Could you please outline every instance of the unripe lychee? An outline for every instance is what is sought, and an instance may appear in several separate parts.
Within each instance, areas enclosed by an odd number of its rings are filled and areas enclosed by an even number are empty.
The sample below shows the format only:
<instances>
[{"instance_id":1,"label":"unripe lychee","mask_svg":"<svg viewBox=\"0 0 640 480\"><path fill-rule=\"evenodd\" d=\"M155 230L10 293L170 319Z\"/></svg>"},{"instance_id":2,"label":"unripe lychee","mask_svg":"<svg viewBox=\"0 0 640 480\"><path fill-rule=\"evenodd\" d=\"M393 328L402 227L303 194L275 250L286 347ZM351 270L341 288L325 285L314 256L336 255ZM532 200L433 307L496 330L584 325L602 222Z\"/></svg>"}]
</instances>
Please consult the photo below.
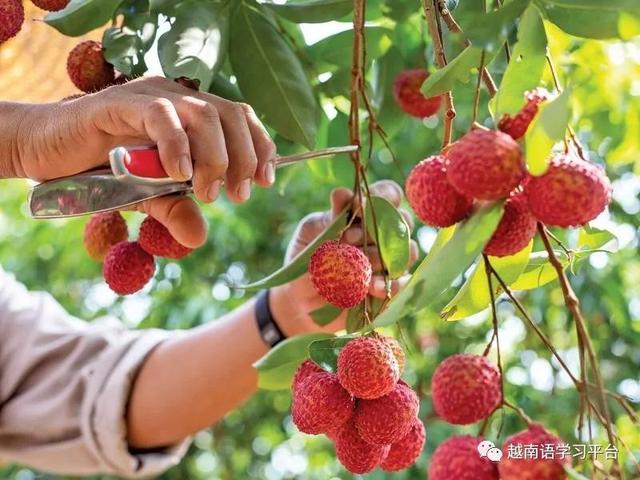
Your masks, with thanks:
<instances>
[{"instance_id":1,"label":"unripe lychee","mask_svg":"<svg viewBox=\"0 0 640 480\"><path fill-rule=\"evenodd\" d=\"M447 358L438 366L433 376L431 385L433 406L437 414L447 422L458 425L468 425L487 418L502 403L500 373L497 367L484 356L468 354L457 354Z\"/></svg>"},{"instance_id":2,"label":"unripe lychee","mask_svg":"<svg viewBox=\"0 0 640 480\"><path fill-rule=\"evenodd\" d=\"M381 465L382 470L389 472L399 471L409 467L415 463L419 457L423 449L426 439L426 433L424 425L420 419L416 418L413 425L407 434L397 442L391 445L389 452Z\"/></svg>"},{"instance_id":3,"label":"unripe lychee","mask_svg":"<svg viewBox=\"0 0 640 480\"><path fill-rule=\"evenodd\" d=\"M447 170L447 177L452 186L460 193L466 196L481 200L494 200L507 197L511 191L517 187L525 175L525 170L521 151L518 143L505 133L497 131L480 129L475 129L465 135L450 148L446 155L448 159Z\"/></svg>"},{"instance_id":4,"label":"unripe lychee","mask_svg":"<svg viewBox=\"0 0 640 480\"><path fill-rule=\"evenodd\" d=\"M139 237L139 242L142 248L150 254L153 255L173 259L180 259L190 254L194 250L184 246L174 239L166 227L151 216L147 216L140 226Z\"/></svg>"},{"instance_id":5,"label":"unripe lychee","mask_svg":"<svg viewBox=\"0 0 640 480\"><path fill-rule=\"evenodd\" d=\"M412 69L400 72L395 79L393 91L395 99L398 105L405 113L418 118L423 118L431 116L438 112L442 98L441 96L427 97L421 92L421 86L430 74L424 69Z\"/></svg>"},{"instance_id":6,"label":"unripe lychee","mask_svg":"<svg viewBox=\"0 0 640 480\"><path fill-rule=\"evenodd\" d=\"M524 136L530 124L537 113L540 104L550 98L549 92L543 88L538 88L525 93L525 97L526 103L524 107L513 116L505 113L498 124L498 129L506 133L516 140Z\"/></svg>"},{"instance_id":7,"label":"unripe lychee","mask_svg":"<svg viewBox=\"0 0 640 480\"><path fill-rule=\"evenodd\" d=\"M95 260L102 261L110 248L114 245L128 239L128 228L125 220L118 211L94 214L91 218L85 225L83 238L85 247L90 257Z\"/></svg>"},{"instance_id":8,"label":"unripe lychee","mask_svg":"<svg viewBox=\"0 0 640 480\"><path fill-rule=\"evenodd\" d=\"M390 348L393 353L397 363L398 364L399 374L402 375L405 365L405 353L402 347L399 342L395 339L391 337L385 336L381 336L380 339Z\"/></svg>"},{"instance_id":9,"label":"unripe lychee","mask_svg":"<svg viewBox=\"0 0 640 480\"><path fill-rule=\"evenodd\" d=\"M0 0L0 44L15 36L21 29L24 19L24 8L21 0Z\"/></svg>"},{"instance_id":10,"label":"unripe lychee","mask_svg":"<svg viewBox=\"0 0 640 480\"><path fill-rule=\"evenodd\" d=\"M74 85L82 91L88 93L96 92L107 87L113 82L115 77L113 65L109 64L104 58L102 44L95 41L89 40L81 43L74 47L69 54L67 61L67 71L70 78Z\"/></svg>"},{"instance_id":11,"label":"unripe lychee","mask_svg":"<svg viewBox=\"0 0 640 480\"><path fill-rule=\"evenodd\" d=\"M411 207L422 222L435 227L448 227L467 217L471 212L474 200L459 193L447 180L446 167L446 158L440 155L426 158L414 167L407 178L405 188L406 196Z\"/></svg>"},{"instance_id":12,"label":"unripe lychee","mask_svg":"<svg viewBox=\"0 0 640 480\"><path fill-rule=\"evenodd\" d=\"M372 271L371 263L361 250L349 244L332 241L327 241L320 245L312 255L309 264L309 273L313 284L320 296L330 303L344 309L353 307L362 301L367 295L371 279Z\"/></svg>"},{"instance_id":13,"label":"unripe lychee","mask_svg":"<svg viewBox=\"0 0 640 480\"><path fill-rule=\"evenodd\" d=\"M355 474L364 474L373 470L379 466L389 452L390 445L371 445L361 438L353 422L348 422L340 432L337 437L335 444L337 458L348 471Z\"/></svg>"},{"instance_id":14,"label":"unripe lychee","mask_svg":"<svg viewBox=\"0 0 640 480\"><path fill-rule=\"evenodd\" d=\"M516 192L505 202L503 215L496 230L487 244L484 249L484 254L499 257L503 257L512 255L524 249L535 235L536 231L537 221L531 212L528 203L526 195L522 192Z\"/></svg>"},{"instance_id":15,"label":"unripe lychee","mask_svg":"<svg viewBox=\"0 0 640 480\"><path fill-rule=\"evenodd\" d=\"M300 364L297 369L294 375L292 382L292 390L295 391L302 382L308 378L312 374L324 372L324 370L311 360L307 359Z\"/></svg>"},{"instance_id":16,"label":"unripe lychee","mask_svg":"<svg viewBox=\"0 0 640 480\"><path fill-rule=\"evenodd\" d=\"M499 480L498 467L487 458L480 456L477 449L478 445L484 439L470 436L453 436L438 446L432 456L428 470L428 480Z\"/></svg>"},{"instance_id":17,"label":"unripe lychee","mask_svg":"<svg viewBox=\"0 0 640 480\"><path fill-rule=\"evenodd\" d=\"M155 270L155 266L154 257L143 250L137 242L122 241L110 248L104 260L103 272L105 280L111 289L115 292L121 295L126 295L134 293L143 288L153 275Z\"/></svg>"},{"instance_id":18,"label":"unripe lychee","mask_svg":"<svg viewBox=\"0 0 640 480\"><path fill-rule=\"evenodd\" d=\"M548 170L542 175L537 177L532 176L525 182L524 187L532 213L536 216L538 220L549 226L566 227L581 226L598 216L607 207L611 200L612 189L610 181L603 169L569 154L560 153L556 155L550 160Z\"/></svg>"},{"instance_id":19,"label":"unripe lychee","mask_svg":"<svg viewBox=\"0 0 640 480\"><path fill-rule=\"evenodd\" d=\"M404 437L410 430L418 414L419 408L419 400L415 392L406 385L398 383L392 392L379 398L370 400L359 400L354 418L356 427L362 438L369 443L377 445L386 445L395 443Z\"/></svg>"},{"instance_id":20,"label":"unripe lychee","mask_svg":"<svg viewBox=\"0 0 640 480\"><path fill-rule=\"evenodd\" d=\"M312 434L334 432L340 428L353 416L355 403L353 398L340 384L335 374L324 371L310 375L294 389L292 405L292 420L301 432Z\"/></svg>"},{"instance_id":21,"label":"unripe lychee","mask_svg":"<svg viewBox=\"0 0 640 480\"><path fill-rule=\"evenodd\" d=\"M530 425L528 429L508 437L503 445L503 456L498 466L500 480L563 480L568 477L563 465L571 465L571 454L557 455L556 446L565 444L561 439L546 431L542 425L535 423ZM509 445L518 446L531 450L530 446L533 445L537 455L531 455L521 458L512 458L515 456L509 454ZM548 448L551 444L554 454L549 458L543 458L543 450Z\"/></svg>"},{"instance_id":22,"label":"unripe lychee","mask_svg":"<svg viewBox=\"0 0 640 480\"><path fill-rule=\"evenodd\" d=\"M70 0L32 0L32 3L38 7L44 10L53 12L54 11L58 11L63 9L66 7Z\"/></svg>"},{"instance_id":23,"label":"unripe lychee","mask_svg":"<svg viewBox=\"0 0 640 480\"><path fill-rule=\"evenodd\" d=\"M360 337L348 342L338 355L337 366L338 377L342 386L354 396L361 399L374 399L390 393L394 388L400 377L399 367L392 351L386 343L375 337Z\"/></svg>"}]
</instances>

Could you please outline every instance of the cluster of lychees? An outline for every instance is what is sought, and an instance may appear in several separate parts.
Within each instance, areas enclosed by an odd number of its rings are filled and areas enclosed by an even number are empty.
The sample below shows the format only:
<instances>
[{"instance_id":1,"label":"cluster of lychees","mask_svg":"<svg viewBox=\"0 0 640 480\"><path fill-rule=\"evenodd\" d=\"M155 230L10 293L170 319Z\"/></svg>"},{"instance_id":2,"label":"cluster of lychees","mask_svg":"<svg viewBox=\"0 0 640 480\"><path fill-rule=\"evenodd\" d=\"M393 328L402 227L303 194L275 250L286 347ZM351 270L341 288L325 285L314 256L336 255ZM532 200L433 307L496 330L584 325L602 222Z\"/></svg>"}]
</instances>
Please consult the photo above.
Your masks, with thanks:
<instances>
[{"instance_id":1,"label":"cluster of lychees","mask_svg":"<svg viewBox=\"0 0 640 480\"><path fill-rule=\"evenodd\" d=\"M113 291L121 295L133 294L143 288L153 276L155 269L155 256L173 259L180 259L188 255L193 250L182 245L173 238L166 227L152 217L148 215L140 226L138 241L129 241L128 227L125 220L119 212L106 212L95 214L85 226L84 233L84 245L90 257L98 261L104 261L103 274L106 282Z\"/></svg>"},{"instance_id":2,"label":"cluster of lychees","mask_svg":"<svg viewBox=\"0 0 640 480\"><path fill-rule=\"evenodd\" d=\"M0 19L3 19L0 23L0 44L16 35L21 29L24 22L25 14L24 8L22 0L0 0ZM66 7L70 0L32 0L33 4L42 9L49 11L57 11Z\"/></svg>"},{"instance_id":3,"label":"cluster of lychees","mask_svg":"<svg viewBox=\"0 0 640 480\"><path fill-rule=\"evenodd\" d=\"M400 377L404 367L405 357L402 348L395 339L376 335L359 337L347 343L338 356L336 373L327 372L310 360L304 361L297 370L292 383L293 396L292 409L292 419L300 431L311 434L326 434L335 444L336 456L346 469L353 473L364 474L379 467L388 472L403 470L415 463L423 449L426 437L424 425L418 417L419 409L419 400L416 394Z\"/></svg>"}]
</instances>

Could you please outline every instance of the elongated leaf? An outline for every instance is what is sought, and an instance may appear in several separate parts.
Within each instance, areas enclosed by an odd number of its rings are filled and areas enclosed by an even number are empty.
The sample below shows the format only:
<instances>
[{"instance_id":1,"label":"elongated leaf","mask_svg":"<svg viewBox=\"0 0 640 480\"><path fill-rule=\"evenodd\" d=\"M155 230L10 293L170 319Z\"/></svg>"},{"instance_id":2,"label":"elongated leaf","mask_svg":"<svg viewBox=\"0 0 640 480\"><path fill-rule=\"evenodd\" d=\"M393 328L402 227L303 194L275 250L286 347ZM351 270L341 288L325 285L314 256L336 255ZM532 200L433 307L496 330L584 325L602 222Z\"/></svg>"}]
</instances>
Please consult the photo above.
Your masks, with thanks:
<instances>
[{"instance_id":1,"label":"elongated leaf","mask_svg":"<svg viewBox=\"0 0 640 480\"><path fill-rule=\"evenodd\" d=\"M137 32L124 27L125 28L110 28L105 31L102 40L104 51L104 57L110 63L119 71L128 76L135 76L142 75L147 69L144 59L144 49L143 40L139 37ZM149 24L151 28L155 29L155 24Z\"/></svg>"},{"instance_id":2,"label":"elongated leaf","mask_svg":"<svg viewBox=\"0 0 640 480\"><path fill-rule=\"evenodd\" d=\"M406 270L408 266L410 253L410 230L404 219L400 213L390 202L383 198L375 196L371 198L371 205L368 205L366 216L366 225L370 236L374 239L376 238L372 209L374 210L378 229L378 233L379 247L381 252L384 265L389 273L390 277L394 279L400 277Z\"/></svg>"},{"instance_id":3,"label":"elongated leaf","mask_svg":"<svg viewBox=\"0 0 640 480\"><path fill-rule=\"evenodd\" d=\"M286 389L290 388L292 378L297 368L302 361L309 357L309 345L313 342L318 340L332 338L334 335L327 333L316 333L306 335L296 336L285 340L277 345L264 356L252 365L258 370L258 386L263 389L274 390Z\"/></svg>"},{"instance_id":4,"label":"elongated leaf","mask_svg":"<svg viewBox=\"0 0 640 480\"><path fill-rule=\"evenodd\" d=\"M352 48L353 36L353 30L348 30L328 37L313 44L306 49L306 53L313 59L321 64L332 65L340 67L349 67L351 64L351 55L344 52L350 52ZM390 47L392 43L391 38L392 31L387 28L375 26L365 27L365 33L368 57L371 58L378 58L383 55Z\"/></svg>"},{"instance_id":5,"label":"elongated leaf","mask_svg":"<svg viewBox=\"0 0 640 480\"><path fill-rule=\"evenodd\" d=\"M585 476L581 474L571 467L569 466L564 466L565 471L567 474L569 479L574 480L587 480L589 479Z\"/></svg>"},{"instance_id":6,"label":"elongated leaf","mask_svg":"<svg viewBox=\"0 0 640 480\"><path fill-rule=\"evenodd\" d=\"M546 251L533 252L530 256L529 262L523 272L516 281L509 286L513 290L531 290L542 286L552 281L558 277L553 266L548 262L548 255ZM559 251L557 255L564 267L568 266L569 262Z\"/></svg>"},{"instance_id":7,"label":"elongated leaf","mask_svg":"<svg viewBox=\"0 0 640 480\"><path fill-rule=\"evenodd\" d=\"M237 85L233 84L226 78L221 74L219 73L213 77L211 84L209 88L209 92L222 97L229 100L239 102L243 101L242 95L238 89Z\"/></svg>"},{"instance_id":8,"label":"elongated leaf","mask_svg":"<svg viewBox=\"0 0 640 480\"><path fill-rule=\"evenodd\" d=\"M313 320L317 325L322 326L328 325L328 324L337 319L338 316L342 313L342 309L333 305L329 304L314 311L310 314Z\"/></svg>"},{"instance_id":9,"label":"elongated leaf","mask_svg":"<svg viewBox=\"0 0 640 480\"><path fill-rule=\"evenodd\" d=\"M258 112L264 114L268 123L283 137L311 148L315 143L319 113L316 100L301 64L291 47L280 32L266 16L263 7L254 2L245 1L241 3L234 12L231 23L231 40L229 54L234 73L243 96Z\"/></svg>"},{"instance_id":10,"label":"elongated leaf","mask_svg":"<svg viewBox=\"0 0 640 480\"><path fill-rule=\"evenodd\" d=\"M111 19L118 6L124 1L122 0L73 0L62 10L47 14L44 21L65 35L74 37L82 35L103 25Z\"/></svg>"},{"instance_id":11,"label":"elongated leaf","mask_svg":"<svg viewBox=\"0 0 640 480\"><path fill-rule=\"evenodd\" d=\"M346 330L348 334L361 330L363 327L365 322L364 315L364 303L361 303L355 307L349 310L347 317L346 326Z\"/></svg>"},{"instance_id":12,"label":"elongated leaf","mask_svg":"<svg viewBox=\"0 0 640 480\"><path fill-rule=\"evenodd\" d=\"M467 83L469 81L471 70L478 67L481 59L482 49L474 46L470 46L463 50L459 55L449 62L447 66L431 74L423 84L421 89L424 95L428 97L441 94L451 90L455 82Z\"/></svg>"},{"instance_id":13,"label":"elongated leaf","mask_svg":"<svg viewBox=\"0 0 640 480\"><path fill-rule=\"evenodd\" d=\"M635 0L609 0L605 1L599 0L541 0L543 3L557 7L571 8L577 10L599 11L600 10L618 11L622 10L640 11L640 4Z\"/></svg>"},{"instance_id":14,"label":"elongated leaf","mask_svg":"<svg viewBox=\"0 0 640 480\"><path fill-rule=\"evenodd\" d=\"M607 230L599 229L588 225L579 230L578 246L581 250L582 248L593 250L602 248L611 242L614 251L617 249L617 237L611 232Z\"/></svg>"},{"instance_id":15,"label":"elongated leaf","mask_svg":"<svg viewBox=\"0 0 640 480\"><path fill-rule=\"evenodd\" d=\"M486 206L477 212L465 223L459 226L448 242L434 253L430 254L418 267L409 281L390 302L385 311L380 314L374 321L374 326L386 326L401 320L405 315L417 312L428 306L433 302L448 288L451 283L471 265L480 253L496 228L503 212L502 204L495 203Z\"/></svg>"},{"instance_id":16,"label":"elongated leaf","mask_svg":"<svg viewBox=\"0 0 640 480\"><path fill-rule=\"evenodd\" d=\"M511 31L515 28L515 22L529 4L531 0L513 0L512 2L506 3L500 8L483 15L474 22L470 27L465 30L465 34L474 45L485 49L489 51L493 51L501 47Z\"/></svg>"},{"instance_id":17,"label":"elongated leaf","mask_svg":"<svg viewBox=\"0 0 640 480\"><path fill-rule=\"evenodd\" d=\"M347 209L338 215L328 228L311 243L297 256L288 264L262 280L243 286L237 287L248 290L268 288L286 283L304 274L307 270L309 259L318 246L325 241L330 239L334 239L344 226L347 215Z\"/></svg>"},{"instance_id":18,"label":"elongated leaf","mask_svg":"<svg viewBox=\"0 0 640 480\"><path fill-rule=\"evenodd\" d=\"M293 22L300 23L320 23L335 20L348 14L353 10L353 0L290 0L284 4L278 4L270 2L265 2L265 5L272 9L275 13L284 18Z\"/></svg>"},{"instance_id":19,"label":"elongated leaf","mask_svg":"<svg viewBox=\"0 0 640 480\"><path fill-rule=\"evenodd\" d=\"M341 349L356 336L352 335L347 335L345 336L328 338L314 341L309 346L309 355L312 360L326 370L331 372L335 372L337 368L337 358Z\"/></svg>"}]
</instances>

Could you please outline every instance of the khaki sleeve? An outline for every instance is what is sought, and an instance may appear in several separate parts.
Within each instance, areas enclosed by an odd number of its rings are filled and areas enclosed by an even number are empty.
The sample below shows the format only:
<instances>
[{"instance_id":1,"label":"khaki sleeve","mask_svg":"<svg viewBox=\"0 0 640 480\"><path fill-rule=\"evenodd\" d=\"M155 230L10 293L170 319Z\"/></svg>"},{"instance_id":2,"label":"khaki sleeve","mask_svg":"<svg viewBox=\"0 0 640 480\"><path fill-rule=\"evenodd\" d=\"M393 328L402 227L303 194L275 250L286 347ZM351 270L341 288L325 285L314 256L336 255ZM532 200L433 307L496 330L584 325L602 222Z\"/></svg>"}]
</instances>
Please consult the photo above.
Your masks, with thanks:
<instances>
[{"instance_id":1,"label":"khaki sleeve","mask_svg":"<svg viewBox=\"0 0 640 480\"><path fill-rule=\"evenodd\" d=\"M29 292L11 276L0 269L0 460L22 464L48 472L71 475L110 474L131 478L155 476L179 462L188 447L188 439L182 443L152 452L133 453L128 450L125 414L133 380L148 354L171 334L160 330L128 331L118 322L110 318L90 325L71 316L48 294Z\"/></svg>"}]
</instances>

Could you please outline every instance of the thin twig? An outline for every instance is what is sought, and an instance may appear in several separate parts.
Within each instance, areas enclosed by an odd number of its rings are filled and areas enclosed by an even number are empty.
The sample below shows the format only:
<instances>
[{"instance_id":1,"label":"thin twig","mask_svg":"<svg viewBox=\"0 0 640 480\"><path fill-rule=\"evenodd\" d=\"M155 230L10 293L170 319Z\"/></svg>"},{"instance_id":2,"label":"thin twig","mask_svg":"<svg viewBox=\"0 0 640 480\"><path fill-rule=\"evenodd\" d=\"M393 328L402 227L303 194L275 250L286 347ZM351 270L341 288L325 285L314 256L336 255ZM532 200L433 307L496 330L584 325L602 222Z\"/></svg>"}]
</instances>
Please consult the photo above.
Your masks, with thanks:
<instances>
[{"instance_id":1,"label":"thin twig","mask_svg":"<svg viewBox=\"0 0 640 480\"><path fill-rule=\"evenodd\" d=\"M482 50L479 68L478 73L478 77L475 91L473 109L471 125L476 123L479 107L480 94L481 86L481 81L482 75L481 73L484 66L485 56L485 50Z\"/></svg>"},{"instance_id":2,"label":"thin twig","mask_svg":"<svg viewBox=\"0 0 640 480\"><path fill-rule=\"evenodd\" d=\"M523 409L513 404L505 399L503 399L503 405L515 411L522 420L528 425L532 424L533 420L525 413Z\"/></svg>"}]
</instances>

